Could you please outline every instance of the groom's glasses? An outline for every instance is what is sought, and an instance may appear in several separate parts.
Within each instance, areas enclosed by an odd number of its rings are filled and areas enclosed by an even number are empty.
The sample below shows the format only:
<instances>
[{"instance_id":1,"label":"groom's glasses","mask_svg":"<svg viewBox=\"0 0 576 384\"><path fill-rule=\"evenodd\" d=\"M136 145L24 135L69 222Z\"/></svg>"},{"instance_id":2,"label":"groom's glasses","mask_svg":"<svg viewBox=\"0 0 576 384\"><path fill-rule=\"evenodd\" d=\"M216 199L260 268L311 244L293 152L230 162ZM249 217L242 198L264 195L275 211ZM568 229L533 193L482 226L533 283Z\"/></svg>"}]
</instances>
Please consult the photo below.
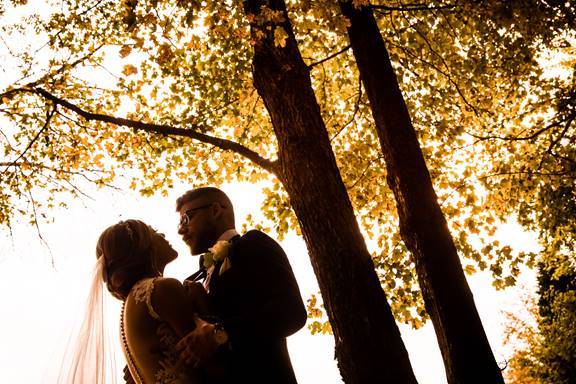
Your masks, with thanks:
<instances>
[{"instance_id":1,"label":"groom's glasses","mask_svg":"<svg viewBox=\"0 0 576 384\"><path fill-rule=\"evenodd\" d=\"M184 213L180 219L179 226L183 227L188 225L191 219L193 213L199 210L204 209L210 207L214 203L210 203L205 205L194 208L192 208L184 212Z\"/></svg>"}]
</instances>

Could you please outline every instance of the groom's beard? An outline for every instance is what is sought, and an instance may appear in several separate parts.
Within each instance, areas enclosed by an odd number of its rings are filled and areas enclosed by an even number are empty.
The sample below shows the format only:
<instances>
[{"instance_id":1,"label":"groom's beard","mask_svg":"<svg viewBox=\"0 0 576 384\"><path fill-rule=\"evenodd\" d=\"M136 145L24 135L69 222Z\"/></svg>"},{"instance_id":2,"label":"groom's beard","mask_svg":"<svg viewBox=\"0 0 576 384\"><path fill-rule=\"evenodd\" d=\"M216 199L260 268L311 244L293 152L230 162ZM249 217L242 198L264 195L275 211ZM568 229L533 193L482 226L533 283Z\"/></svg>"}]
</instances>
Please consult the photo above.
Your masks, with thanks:
<instances>
[{"instance_id":1,"label":"groom's beard","mask_svg":"<svg viewBox=\"0 0 576 384\"><path fill-rule=\"evenodd\" d=\"M188 244L192 255L199 255L205 253L214 245L221 234L213 228L210 228L203 231L195 233L195 242L192 244Z\"/></svg>"}]
</instances>

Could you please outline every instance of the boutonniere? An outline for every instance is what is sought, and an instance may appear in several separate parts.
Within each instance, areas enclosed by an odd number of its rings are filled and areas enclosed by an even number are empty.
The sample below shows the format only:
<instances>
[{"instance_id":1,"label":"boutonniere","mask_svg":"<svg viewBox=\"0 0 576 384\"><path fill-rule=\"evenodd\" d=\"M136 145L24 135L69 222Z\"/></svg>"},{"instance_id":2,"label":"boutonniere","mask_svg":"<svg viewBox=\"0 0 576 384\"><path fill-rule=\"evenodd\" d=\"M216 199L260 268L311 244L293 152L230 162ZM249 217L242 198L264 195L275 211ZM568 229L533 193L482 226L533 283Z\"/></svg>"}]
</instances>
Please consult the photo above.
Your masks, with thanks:
<instances>
[{"instance_id":1,"label":"boutonniere","mask_svg":"<svg viewBox=\"0 0 576 384\"><path fill-rule=\"evenodd\" d=\"M229 241L217 241L213 247L209 248L208 252L204 254L203 263L204 267L208 269L218 262L225 259L228 255L231 244Z\"/></svg>"}]
</instances>

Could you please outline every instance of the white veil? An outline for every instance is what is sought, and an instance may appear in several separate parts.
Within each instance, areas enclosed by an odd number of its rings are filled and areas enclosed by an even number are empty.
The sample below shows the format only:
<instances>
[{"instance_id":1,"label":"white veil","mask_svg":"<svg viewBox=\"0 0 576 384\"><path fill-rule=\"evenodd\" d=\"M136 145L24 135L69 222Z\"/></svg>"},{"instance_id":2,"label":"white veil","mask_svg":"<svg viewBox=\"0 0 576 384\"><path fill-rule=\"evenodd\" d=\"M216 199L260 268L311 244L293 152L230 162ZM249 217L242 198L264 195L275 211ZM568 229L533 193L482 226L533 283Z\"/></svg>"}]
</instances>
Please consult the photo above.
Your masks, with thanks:
<instances>
[{"instance_id":1,"label":"white veil","mask_svg":"<svg viewBox=\"0 0 576 384\"><path fill-rule=\"evenodd\" d=\"M106 325L106 311L110 304L111 297L104 292L105 288L103 279L104 259L102 255L97 261L93 273L91 289L87 298L85 316L78 331L68 343L57 381L58 384L82 384L86 383L95 384L116 384L117 378L116 361L114 351L119 346L119 342L111 337L110 330Z\"/></svg>"}]
</instances>

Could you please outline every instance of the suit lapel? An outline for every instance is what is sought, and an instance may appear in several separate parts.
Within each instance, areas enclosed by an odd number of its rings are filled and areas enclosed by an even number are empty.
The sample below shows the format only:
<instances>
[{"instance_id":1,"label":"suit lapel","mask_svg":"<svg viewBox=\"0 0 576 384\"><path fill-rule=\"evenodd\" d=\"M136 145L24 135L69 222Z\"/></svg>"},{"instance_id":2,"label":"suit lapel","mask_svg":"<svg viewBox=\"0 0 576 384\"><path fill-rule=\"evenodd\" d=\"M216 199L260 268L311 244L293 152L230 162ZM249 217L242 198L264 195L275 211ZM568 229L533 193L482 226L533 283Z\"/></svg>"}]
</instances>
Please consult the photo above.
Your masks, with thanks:
<instances>
[{"instance_id":1,"label":"suit lapel","mask_svg":"<svg viewBox=\"0 0 576 384\"><path fill-rule=\"evenodd\" d=\"M207 271L203 264L203 255L201 255L199 259L199 270L194 273L185 279L187 281L202 281L206 279L207 275ZM232 261L236 242L242 237L240 235L236 235L229 241L233 244L231 245L228 257ZM221 265L221 261L215 266L217 267L215 271L214 276L211 277L211 281L209 283L211 291L214 286L217 279L218 281L219 274L218 272Z\"/></svg>"},{"instance_id":2,"label":"suit lapel","mask_svg":"<svg viewBox=\"0 0 576 384\"><path fill-rule=\"evenodd\" d=\"M206 277L206 269L200 269L193 274L186 278L185 281L192 281L194 282L204 280Z\"/></svg>"},{"instance_id":3,"label":"suit lapel","mask_svg":"<svg viewBox=\"0 0 576 384\"><path fill-rule=\"evenodd\" d=\"M216 263L214 272L213 272L209 282L209 288L210 292L213 292L213 290L218 283L216 283L220 280L220 275L219 271L223 261L222 260ZM227 258L232 262L235 249L235 246L237 242L241 237L240 235L237 235L230 239L231 245ZM232 267L233 269L233 263L232 265L231 269Z\"/></svg>"}]
</instances>

